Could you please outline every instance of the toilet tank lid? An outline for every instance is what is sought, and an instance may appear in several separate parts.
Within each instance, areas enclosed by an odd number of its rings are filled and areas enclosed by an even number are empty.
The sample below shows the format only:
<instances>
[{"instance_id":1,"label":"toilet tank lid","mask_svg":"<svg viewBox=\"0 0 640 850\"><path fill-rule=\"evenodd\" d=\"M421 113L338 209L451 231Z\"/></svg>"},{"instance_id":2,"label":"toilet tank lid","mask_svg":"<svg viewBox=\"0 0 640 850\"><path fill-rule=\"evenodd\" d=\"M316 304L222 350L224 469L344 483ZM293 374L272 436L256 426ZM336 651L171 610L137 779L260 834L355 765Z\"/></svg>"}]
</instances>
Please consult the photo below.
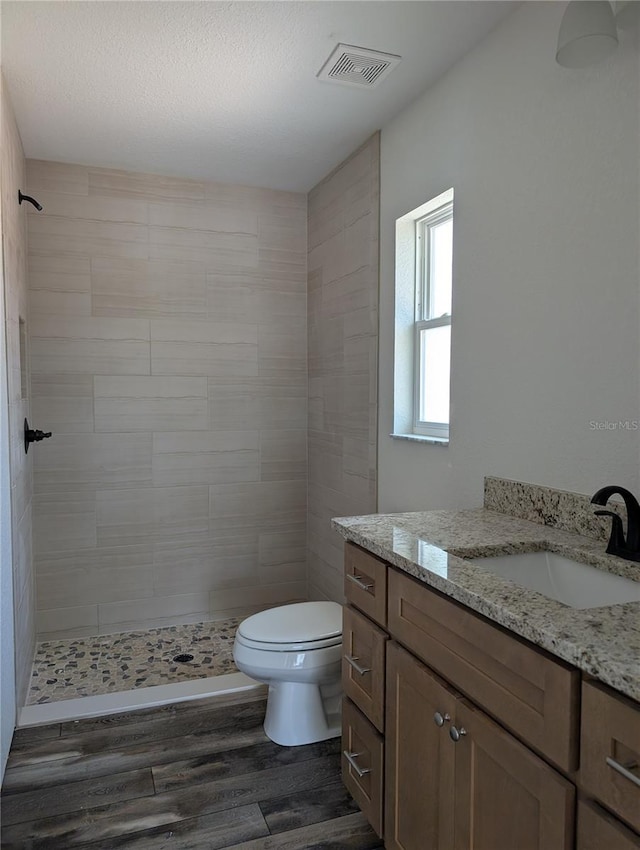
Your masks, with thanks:
<instances>
[{"instance_id":1,"label":"toilet tank lid","mask_svg":"<svg viewBox=\"0 0 640 850\"><path fill-rule=\"evenodd\" d=\"M342 632L342 606L333 602L307 602L281 606L263 611L249 617L240 624L238 631L242 636L250 640L275 643L289 643L306 642L340 636Z\"/></svg>"}]
</instances>

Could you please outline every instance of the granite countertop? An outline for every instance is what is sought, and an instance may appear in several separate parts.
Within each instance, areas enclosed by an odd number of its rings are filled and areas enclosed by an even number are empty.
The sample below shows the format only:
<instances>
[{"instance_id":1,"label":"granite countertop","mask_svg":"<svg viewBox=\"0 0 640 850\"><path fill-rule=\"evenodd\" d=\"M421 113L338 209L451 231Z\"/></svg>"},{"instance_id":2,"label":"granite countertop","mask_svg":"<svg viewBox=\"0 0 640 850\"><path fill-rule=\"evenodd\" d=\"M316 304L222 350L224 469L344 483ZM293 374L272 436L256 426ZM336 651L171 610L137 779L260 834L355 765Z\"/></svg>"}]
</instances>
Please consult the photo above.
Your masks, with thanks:
<instances>
[{"instance_id":1,"label":"granite countertop","mask_svg":"<svg viewBox=\"0 0 640 850\"><path fill-rule=\"evenodd\" d=\"M379 556L384 560L636 700L640 701L640 602L589 609L575 609L533 591L525 589L465 559L546 549L631 579L640 580L640 565L604 553L606 543L484 509L466 511L433 511L334 518L331 524L342 536Z\"/></svg>"}]
</instances>

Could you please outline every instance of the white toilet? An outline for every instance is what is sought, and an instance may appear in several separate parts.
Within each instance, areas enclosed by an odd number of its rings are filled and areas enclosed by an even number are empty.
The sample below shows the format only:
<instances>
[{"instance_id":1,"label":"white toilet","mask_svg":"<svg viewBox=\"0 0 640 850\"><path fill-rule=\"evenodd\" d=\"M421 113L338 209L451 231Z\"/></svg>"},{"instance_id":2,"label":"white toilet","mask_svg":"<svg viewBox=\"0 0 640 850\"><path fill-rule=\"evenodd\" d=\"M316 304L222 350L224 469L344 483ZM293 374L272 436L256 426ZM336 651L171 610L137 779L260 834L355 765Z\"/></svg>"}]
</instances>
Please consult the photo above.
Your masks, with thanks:
<instances>
[{"instance_id":1,"label":"white toilet","mask_svg":"<svg viewBox=\"0 0 640 850\"><path fill-rule=\"evenodd\" d=\"M265 734L278 745L293 746L306 744L339 736L341 732L341 702L342 608L335 602L305 602L269 609L247 618L240 624L235 637L233 653L237 668L247 676L270 685L264 727Z\"/></svg>"}]
</instances>

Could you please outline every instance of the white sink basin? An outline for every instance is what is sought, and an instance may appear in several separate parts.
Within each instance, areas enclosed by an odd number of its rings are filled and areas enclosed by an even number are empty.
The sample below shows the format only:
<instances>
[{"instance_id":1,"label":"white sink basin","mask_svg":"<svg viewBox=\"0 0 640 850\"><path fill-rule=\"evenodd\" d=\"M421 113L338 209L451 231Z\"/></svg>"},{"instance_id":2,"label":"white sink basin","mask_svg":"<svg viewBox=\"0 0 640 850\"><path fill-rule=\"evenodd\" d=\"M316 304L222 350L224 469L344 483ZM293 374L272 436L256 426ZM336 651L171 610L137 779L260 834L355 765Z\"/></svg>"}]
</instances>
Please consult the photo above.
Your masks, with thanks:
<instances>
[{"instance_id":1,"label":"white sink basin","mask_svg":"<svg viewBox=\"0 0 640 850\"><path fill-rule=\"evenodd\" d=\"M575 561L550 551L543 551L511 555L477 558L473 562L521 586L538 592L573 608L584 609L640 601L640 583Z\"/></svg>"}]
</instances>

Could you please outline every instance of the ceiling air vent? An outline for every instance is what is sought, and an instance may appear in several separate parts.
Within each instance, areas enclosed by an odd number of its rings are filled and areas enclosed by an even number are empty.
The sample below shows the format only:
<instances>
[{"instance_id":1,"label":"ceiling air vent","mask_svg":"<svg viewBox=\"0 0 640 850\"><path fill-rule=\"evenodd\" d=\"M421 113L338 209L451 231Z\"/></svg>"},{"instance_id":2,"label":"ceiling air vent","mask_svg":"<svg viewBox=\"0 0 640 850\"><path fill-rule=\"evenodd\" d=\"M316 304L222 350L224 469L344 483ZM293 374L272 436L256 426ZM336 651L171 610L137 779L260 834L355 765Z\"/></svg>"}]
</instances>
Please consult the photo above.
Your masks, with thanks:
<instances>
[{"instance_id":1,"label":"ceiling air vent","mask_svg":"<svg viewBox=\"0 0 640 850\"><path fill-rule=\"evenodd\" d=\"M367 88L375 87L402 61L400 56L394 55L346 44L338 44L316 76L320 80Z\"/></svg>"}]
</instances>

